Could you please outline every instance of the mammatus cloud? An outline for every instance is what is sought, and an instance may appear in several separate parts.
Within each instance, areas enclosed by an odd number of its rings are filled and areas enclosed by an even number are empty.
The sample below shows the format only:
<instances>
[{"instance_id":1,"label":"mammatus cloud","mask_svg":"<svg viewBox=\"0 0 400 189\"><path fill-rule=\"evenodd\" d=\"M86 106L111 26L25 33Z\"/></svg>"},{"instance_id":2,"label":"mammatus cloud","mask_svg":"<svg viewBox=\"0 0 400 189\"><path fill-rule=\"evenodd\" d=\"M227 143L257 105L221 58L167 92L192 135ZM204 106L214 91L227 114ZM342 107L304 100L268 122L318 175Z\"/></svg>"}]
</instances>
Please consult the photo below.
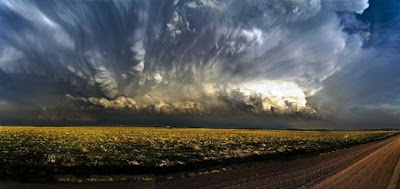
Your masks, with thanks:
<instances>
[{"instance_id":1,"label":"mammatus cloud","mask_svg":"<svg viewBox=\"0 0 400 189\"><path fill-rule=\"evenodd\" d=\"M179 114L208 115L220 112L237 112L264 115L319 117L316 107L311 106L306 100L322 88L324 80L351 63L359 56L366 35L344 31L346 17L340 17L336 12L345 12L351 14L361 14L369 5L367 0L350 0L342 1L320 0L242 0L238 1L184 0L116 1L1 1L0 6L0 24L3 29L0 33L0 69L4 74L2 79L8 82L14 81L19 85L12 87L0 87L0 91L8 91L7 99L12 102L25 87L32 84L31 78L35 78L35 83L46 83L46 87L64 85L54 94L79 102L91 107L120 110L125 109L171 115ZM44 90L39 84L37 91Z\"/></svg>"}]
</instances>

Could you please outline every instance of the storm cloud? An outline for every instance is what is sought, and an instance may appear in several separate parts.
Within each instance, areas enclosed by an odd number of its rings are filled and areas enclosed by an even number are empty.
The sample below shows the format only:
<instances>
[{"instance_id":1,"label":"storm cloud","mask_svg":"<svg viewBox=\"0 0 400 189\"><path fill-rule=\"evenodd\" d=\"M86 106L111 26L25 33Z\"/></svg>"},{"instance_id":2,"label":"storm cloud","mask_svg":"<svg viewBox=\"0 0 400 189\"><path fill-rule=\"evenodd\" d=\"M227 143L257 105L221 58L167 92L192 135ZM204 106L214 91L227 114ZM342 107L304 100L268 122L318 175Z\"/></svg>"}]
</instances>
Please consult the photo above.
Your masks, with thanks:
<instances>
[{"instance_id":1,"label":"storm cloud","mask_svg":"<svg viewBox=\"0 0 400 189\"><path fill-rule=\"evenodd\" d=\"M362 15L358 17L359 20L353 20L347 29L350 31L365 31L360 22L368 23L372 32L368 32L368 40L364 45L362 52L357 59L323 82L323 88L311 98L310 103L319 108L321 114L325 120L330 120L337 127L368 128L387 127L398 128L400 113L399 99L400 85L400 65L399 63L400 57L397 52L400 50L400 27L399 22L400 16L400 2L390 0L385 2L377 1L370 1L371 7Z\"/></svg>"},{"instance_id":2,"label":"storm cloud","mask_svg":"<svg viewBox=\"0 0 400 189\"><path fill-rule=\"evenodd\" d=\"M334 106L326 105L325 97L330 102L340 96L326 93L333 86L331 79L348 72L345 68L353 69L369 51L377 52L366 47L370 42L373 33L371 23L359 18L370 5L367 0L332 1L328 0L242 0L238 1L210 0L181 0L117 1L1 1L0 6L0 82L0 106L4 109L23 107L35 108L54 105L61 100L66 100L84 110L100 109L118 111L145 112L150 114L207 116L213 115L248 114L275 119L290 117L299 117L303 119L332 119L338 111L331 111Z\"/></svg>"}]
</instances>

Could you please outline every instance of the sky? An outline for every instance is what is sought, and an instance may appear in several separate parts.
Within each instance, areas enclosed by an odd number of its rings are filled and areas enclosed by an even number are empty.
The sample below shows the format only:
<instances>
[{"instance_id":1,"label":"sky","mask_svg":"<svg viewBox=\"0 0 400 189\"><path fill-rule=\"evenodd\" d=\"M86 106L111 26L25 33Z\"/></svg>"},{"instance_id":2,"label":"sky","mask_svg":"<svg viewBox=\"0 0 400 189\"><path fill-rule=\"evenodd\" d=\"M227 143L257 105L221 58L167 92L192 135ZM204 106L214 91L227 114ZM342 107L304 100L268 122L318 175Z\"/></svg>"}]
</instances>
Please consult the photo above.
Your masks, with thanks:
<instances>
[{"instance_id":1,"label":"sky","mask_svg":"<svg viewBox=\"0 0 400 189\"><path fill-rule=\"evenodd\" d=\"M159 125L172 124L194 126L229 127L360 129L381 128L400 128L400 68L398 51L400 47L400 2L396 0L171 0L60 1L5 0L0 2L0 119L3 123L20 124L61 124L74 123L148 125Z\"/></svg>"}]
</instances>

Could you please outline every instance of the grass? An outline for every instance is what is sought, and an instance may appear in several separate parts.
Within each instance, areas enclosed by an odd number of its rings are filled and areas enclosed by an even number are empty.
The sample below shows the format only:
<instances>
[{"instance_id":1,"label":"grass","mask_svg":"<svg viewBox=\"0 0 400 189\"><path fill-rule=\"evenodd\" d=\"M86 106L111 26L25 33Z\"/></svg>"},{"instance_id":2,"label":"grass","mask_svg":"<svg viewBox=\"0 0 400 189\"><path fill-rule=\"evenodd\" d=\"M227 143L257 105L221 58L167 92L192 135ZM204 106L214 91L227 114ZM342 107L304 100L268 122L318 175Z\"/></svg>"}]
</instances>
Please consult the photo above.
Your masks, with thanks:
<instances>
[{"instance_id":1,"label":"grass","mask_svg":"<svg viewBox=\"0 0 400 189\"><path fill-rule=\"evenodd\" d=\"M335 150L354 145L384 138L397 133L393 131L302 131L268 130L228 129L152 128L145 127L0 127L0 178L5 180L34 181L117 181L151 179L163 177L173 174L186 173L202 170L212 170L242 163L284 158Z\"/></svg>"}]
</instances>

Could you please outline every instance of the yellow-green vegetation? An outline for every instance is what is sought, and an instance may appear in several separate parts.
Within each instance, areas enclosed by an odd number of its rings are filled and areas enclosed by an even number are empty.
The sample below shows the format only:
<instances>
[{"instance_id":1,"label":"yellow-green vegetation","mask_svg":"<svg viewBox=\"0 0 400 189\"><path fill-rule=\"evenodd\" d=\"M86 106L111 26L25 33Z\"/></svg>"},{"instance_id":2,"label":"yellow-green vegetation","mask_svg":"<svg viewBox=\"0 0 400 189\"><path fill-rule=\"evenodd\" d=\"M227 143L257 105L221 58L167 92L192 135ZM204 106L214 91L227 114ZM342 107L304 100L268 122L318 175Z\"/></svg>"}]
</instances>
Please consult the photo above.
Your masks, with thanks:
<instances>
[{"instance_id":1,"label":"yellow-green vegetation","mask_svg":"<svg viewBox=\"0 0 400 189\"><path fill-rule=\"evenodd\" d=\"M249 161L256 156L256 160L280 157L285 154L294 155L333 150L356 144L363 143L387 137L396 133L391 131L298 131L276 130L225 129L173 128L134 127L0 127L0 178L19 178L23 176L26 179L38 177L42 178L53 179L57 176L68 175L84 176L113 174L118 175L165 174L201 169L205 166L217 166L221 164Z\"/></svg>"}]
</instances>

